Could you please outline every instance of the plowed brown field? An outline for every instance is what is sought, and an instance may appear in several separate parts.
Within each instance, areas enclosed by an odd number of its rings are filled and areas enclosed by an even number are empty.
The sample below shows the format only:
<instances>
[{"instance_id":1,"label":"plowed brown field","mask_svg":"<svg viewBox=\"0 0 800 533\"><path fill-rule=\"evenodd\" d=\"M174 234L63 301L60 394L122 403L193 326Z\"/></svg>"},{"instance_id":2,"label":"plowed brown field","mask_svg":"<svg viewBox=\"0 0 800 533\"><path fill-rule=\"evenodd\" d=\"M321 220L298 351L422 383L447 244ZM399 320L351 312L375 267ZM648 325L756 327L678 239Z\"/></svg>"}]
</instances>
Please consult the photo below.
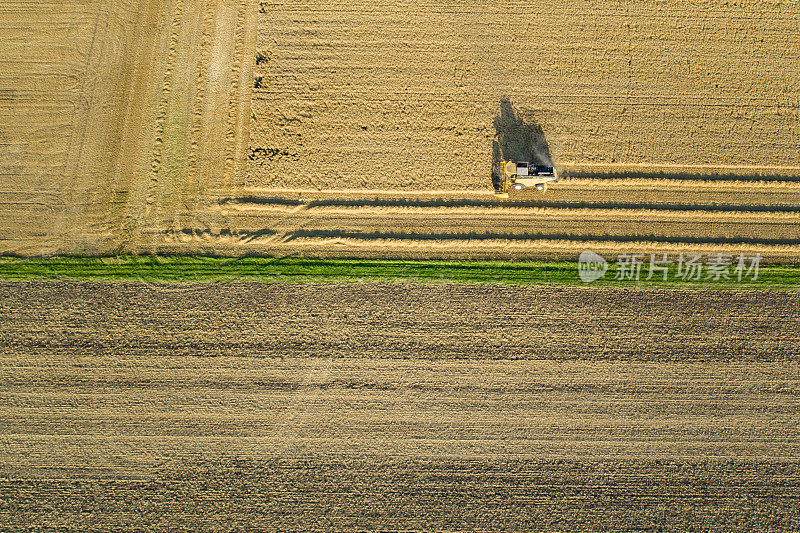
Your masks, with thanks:
<instances>
[{"instance_id":1,"label":"plowed brown field","mask_svg":"<svg viewBox=\"0 0 800 533\"><path fill-rule=\"evenodd\" d=\"M425 530L797 530L800 442L797 292L641 290L405 284L206 284L150 285L138 283L7 282L0 284L0 443L0 523L3 529L110 529Z\"/></svg>"}]
</instances>

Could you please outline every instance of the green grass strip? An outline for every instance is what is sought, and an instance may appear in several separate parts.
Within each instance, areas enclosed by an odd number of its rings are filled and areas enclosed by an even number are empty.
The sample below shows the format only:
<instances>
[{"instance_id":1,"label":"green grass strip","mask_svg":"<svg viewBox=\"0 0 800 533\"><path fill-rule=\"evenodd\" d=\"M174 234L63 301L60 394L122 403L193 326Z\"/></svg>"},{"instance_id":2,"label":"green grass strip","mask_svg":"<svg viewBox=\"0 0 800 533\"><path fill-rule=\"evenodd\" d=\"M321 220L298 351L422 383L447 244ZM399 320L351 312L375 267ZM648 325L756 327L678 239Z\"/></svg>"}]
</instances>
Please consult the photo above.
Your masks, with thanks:
<instances>
[{"instance_id":1,"label":"green grass strip","mask_svg":"<svg viewBox=\"0 0 800 533\"><path fill-rule=\"evenodd\" d=\"M492 283L516 285L539 285L544 284L630 287L729 288L795 289L800 287L800 267L790 266L762 265L755 280L745 275L740 282L731 267L731 280L706 279L705 271L700 280L684 280L677 277L677 265L672 265L666 282L660 273L648 281L649 263L642 265L639 280L615 279L614 264L604 277L587 285L578 278L578 262L550 262L522 261L518 262L352 259L318 259L251 257L236 258L193 256L147 256L28 258L0 257L0 279L13 280L42 279L64 279L118 281L138 280L152 282L219 282L242 281L276 282L379 281Z\"/></svg>"}]
</instances>

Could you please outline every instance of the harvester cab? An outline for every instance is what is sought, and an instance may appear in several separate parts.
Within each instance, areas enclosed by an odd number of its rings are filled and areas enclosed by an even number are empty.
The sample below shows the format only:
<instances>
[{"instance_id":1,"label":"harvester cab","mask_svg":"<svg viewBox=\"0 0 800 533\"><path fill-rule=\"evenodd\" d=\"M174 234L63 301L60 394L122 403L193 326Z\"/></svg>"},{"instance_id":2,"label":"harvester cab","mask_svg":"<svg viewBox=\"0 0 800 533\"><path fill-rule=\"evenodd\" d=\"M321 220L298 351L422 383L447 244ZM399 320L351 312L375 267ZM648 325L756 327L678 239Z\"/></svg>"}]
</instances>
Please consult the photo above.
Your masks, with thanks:
<instances>
[{"instance_id":1,"label":"harvester cab","mask_svg":"<svg viewBox=\"0 0 800 533\"><path fill-rule=\"evenodd\" d=\"M557 171L551 166L540 165L527 162L501 161L496 169L493 169L493 181L495 185L495 196L501 198L509 198L511 192L520 192L530 188L540 191L546 190L547 184L558 181Z\"/></svg>"}]
</instances>

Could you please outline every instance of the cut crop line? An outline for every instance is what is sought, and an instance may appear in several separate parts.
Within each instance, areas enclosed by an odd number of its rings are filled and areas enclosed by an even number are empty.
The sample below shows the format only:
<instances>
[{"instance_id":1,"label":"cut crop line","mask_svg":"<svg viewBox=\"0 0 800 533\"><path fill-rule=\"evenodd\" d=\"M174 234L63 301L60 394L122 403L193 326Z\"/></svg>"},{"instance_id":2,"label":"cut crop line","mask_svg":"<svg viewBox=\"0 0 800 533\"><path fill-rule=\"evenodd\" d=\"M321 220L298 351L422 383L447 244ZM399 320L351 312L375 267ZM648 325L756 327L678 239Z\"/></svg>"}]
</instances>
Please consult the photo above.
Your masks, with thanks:
<instances>
[{"instance_id":1,"label":"cut crop line","mask_svg":"<svg viewBox=\"0 0 800 533\"><path fill-rule=\"evenodd\" d=\"M672 211L681 212L692 212L696 211L745 214L754 213L778 213L795 214L800 212L800 205L788 205L705 204L656 202L586 201L550 200L498 200L487 193L484 199L476 198L443 197L435 198L406 198L402 197L349 199L344 198L313 199L306 201L278 196L258 196L224 197L219 199L219 205L233 204L245 209L266 206L274 208L281 208L306 205L309 209L319 207L397 207L420 208L475 208L504 209L547 208L576 210L580 209L617 211L622 210Z\"/></svg>"},{"instance_id":2,"label":"cut crop line","mask_svg":"<svg viewBox=\"0 0 800 533\"><path fill-rule=\"evenodd\" d=\"M653 234L629 235L596 235L586 234L533 232L517 233L487 232L432 232L421 233L394 231L378 231L366 232L316 229L312 230L299 229L285 233L285 243L297 239L351 239L365 241L387 240L414 241L468 241L472 240L527 241L548 240L582 242L616 242L620 243L641 242L680 244L727 244L787 245L794 246L800 245L800 238L772 238L739 236L735 237L666 236Z\"/></svg>"},{"instance_id":3,"label":"cut crop line","mask_svg":"<svg viewBox=\"0 0 800 533\"><path fill-rule=\"evenodd\" d=\"M754 171L789 170L800 172L800 166L731 165L717 165L695 164L671 163L585 163L573 161L559 163L562 167L595 168L634 168L650 170L657 170L662 168L677 169L690 169L714 171L715 170L750 170Z\"/></svg>"},{"instance_id":4,"label":"cut crop line","mask_svg":"<svg viewBox=\"0 0 800 533\"><path fill-rule=\"evenodd\" d=\"M170 24L171 28L168 53L162 85L161 97L155 122L156 136L153 151L146 203L149 207L156 202L158 176L161 166L161 161L166 130L165 124L168 111L169 100L173 82L175 65L175 59L177 52L180 29L183 22L183 0L177 0Z\"/></svg>"}]
</instances>

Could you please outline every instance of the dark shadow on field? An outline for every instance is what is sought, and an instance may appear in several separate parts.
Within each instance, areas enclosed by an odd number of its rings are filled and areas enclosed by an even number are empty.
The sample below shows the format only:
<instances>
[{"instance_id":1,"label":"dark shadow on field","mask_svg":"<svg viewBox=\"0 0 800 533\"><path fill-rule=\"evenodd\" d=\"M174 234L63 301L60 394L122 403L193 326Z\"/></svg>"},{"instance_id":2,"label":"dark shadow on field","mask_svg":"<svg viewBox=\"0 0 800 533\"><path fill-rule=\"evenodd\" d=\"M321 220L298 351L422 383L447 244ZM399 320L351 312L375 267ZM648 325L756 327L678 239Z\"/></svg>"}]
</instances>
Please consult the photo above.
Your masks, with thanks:
<instances>
[{"instance_id":1,"label":"dark shadow on field","mask_svg":"<svg viewBox=\"0 0 800 533\"><path fill-rule=\"evenodd\" d=\"M518 161L529 162L545 166L553 166L549 146L542 128L536 121L530 112L517 110L507 97L500 100L500 113L494 118L495 138L493 145L493 158L492 169L496 169L500 161ZM499 173L492 171L493 184L496 190L499 185Z\"/></svg>"}]
</instances>

